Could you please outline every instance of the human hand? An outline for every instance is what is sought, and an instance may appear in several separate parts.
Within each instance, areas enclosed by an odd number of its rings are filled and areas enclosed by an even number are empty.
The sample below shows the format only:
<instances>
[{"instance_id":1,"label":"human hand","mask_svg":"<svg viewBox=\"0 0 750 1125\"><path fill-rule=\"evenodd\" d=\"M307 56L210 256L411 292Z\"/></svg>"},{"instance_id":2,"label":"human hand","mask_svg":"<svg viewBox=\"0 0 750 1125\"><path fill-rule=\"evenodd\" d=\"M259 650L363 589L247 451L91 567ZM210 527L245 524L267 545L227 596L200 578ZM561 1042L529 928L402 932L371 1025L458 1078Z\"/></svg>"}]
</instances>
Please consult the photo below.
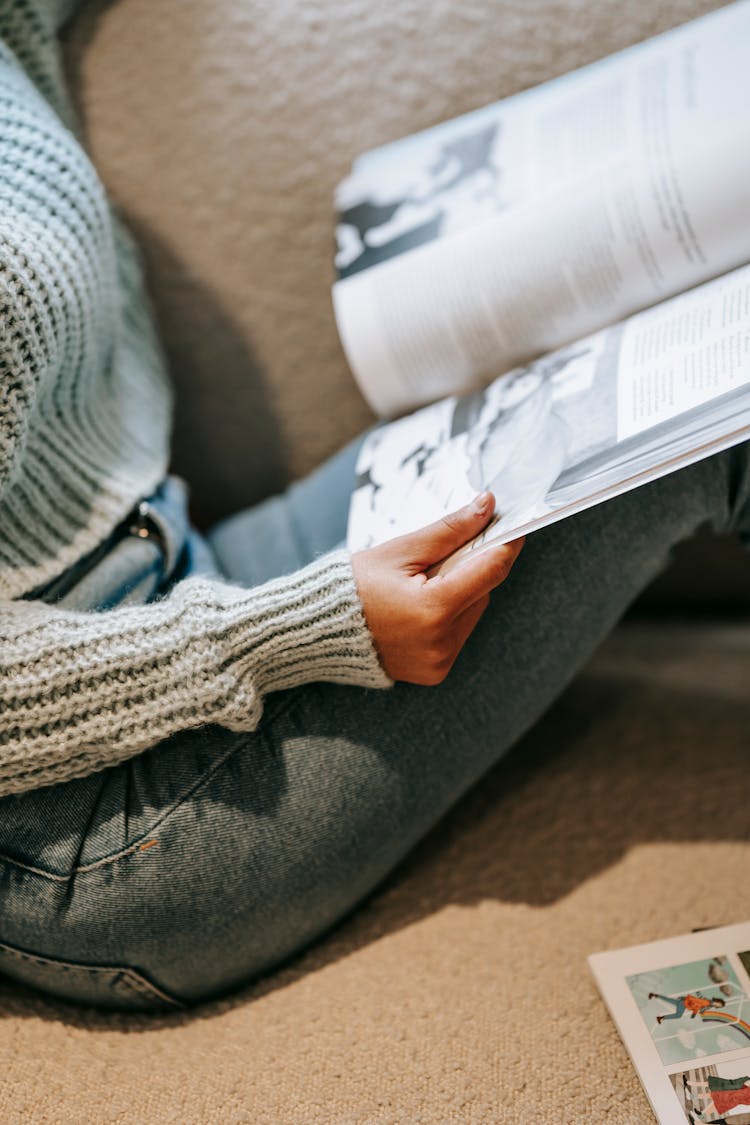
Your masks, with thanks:
<instances>
[{"instance_id":1,"label":"human hand","mask_svg":"<svg viewBox=\"0 0 750 1125\"><path fill-rule=\"evenodd\" d=\"M485 492L467 506L422 529L352 555L352 567L364 614L385 671L392 679L430 686L443 681L488 604L490 591L506 579L525 540L481 549L444 575L427 576L429 570L482 531L494 513L494 496Z\"/></svg>"}]
</instances>

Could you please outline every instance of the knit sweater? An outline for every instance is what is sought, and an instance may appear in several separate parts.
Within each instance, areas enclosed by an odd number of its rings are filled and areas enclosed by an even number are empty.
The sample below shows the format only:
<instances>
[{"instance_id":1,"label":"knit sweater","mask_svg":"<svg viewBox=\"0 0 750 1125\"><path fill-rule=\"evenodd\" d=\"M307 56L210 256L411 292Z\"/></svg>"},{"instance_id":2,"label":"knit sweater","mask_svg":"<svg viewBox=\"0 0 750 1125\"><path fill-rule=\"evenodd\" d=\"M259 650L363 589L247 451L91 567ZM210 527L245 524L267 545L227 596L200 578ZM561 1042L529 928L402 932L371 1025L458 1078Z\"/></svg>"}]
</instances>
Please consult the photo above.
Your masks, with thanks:
<instances>
[{"instance_id":1,"label":"knit sweater","mask_svg":"<svg viewBox=\"0 0 750 1125\"><path fill-rule=\"evenodd\" d=\"M103 541L142 496L149 494L166 474L171 399L133 244L109 206L99 179L75 136L77 127L61 76L56 33L71 0L5 0L0 7L0 796L81 776L126 759L174 733L212 722L243 732L259 724L264 693L320 680L370 687L388 687L362 613L347 552L335 551L292 575L249 590L215 579L195 577L176 583L167 597L150 604L89 613L73 612L22 596L56 577Z\"/></svg>"}]
</instances>

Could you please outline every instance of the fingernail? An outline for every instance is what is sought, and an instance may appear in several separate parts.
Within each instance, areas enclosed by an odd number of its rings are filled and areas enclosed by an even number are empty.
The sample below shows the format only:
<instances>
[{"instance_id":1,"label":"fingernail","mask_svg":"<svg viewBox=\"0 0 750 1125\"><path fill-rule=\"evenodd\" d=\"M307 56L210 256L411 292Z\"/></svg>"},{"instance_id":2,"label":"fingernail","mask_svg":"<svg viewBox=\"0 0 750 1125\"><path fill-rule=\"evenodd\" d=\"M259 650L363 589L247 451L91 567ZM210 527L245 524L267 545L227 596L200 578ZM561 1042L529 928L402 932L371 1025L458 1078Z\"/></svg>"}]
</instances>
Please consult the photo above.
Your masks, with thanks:
<instances>
[{"instance_id":1,"label":"fingernail","mask_svg":"<svg viewBox=\"0 0 750 1125\"><path fill-rule=\"evenodd\" d=\"M473 503L473 507L476 514L482 516L486 515L489 511L492 500L492 497L490 493L485 491L476 497Z\"/></svg>"}]
</instances>

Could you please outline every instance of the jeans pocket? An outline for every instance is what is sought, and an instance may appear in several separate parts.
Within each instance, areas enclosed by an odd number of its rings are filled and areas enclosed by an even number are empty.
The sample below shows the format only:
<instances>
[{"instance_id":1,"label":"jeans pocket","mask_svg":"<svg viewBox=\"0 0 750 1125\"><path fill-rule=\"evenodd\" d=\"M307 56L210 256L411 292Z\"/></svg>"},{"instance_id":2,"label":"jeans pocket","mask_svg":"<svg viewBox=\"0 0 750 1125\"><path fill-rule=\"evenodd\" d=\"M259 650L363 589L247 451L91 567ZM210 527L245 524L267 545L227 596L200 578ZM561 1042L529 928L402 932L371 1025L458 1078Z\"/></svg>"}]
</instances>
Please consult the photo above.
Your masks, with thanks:
<instances>
[{"instance_id":1,"label":"jeans pocket","mask_svg":"<svg viewBox=\"0 0 750 1125\"><path fill-rule=\"evenodd\" d=\"M176 1012L184 1009L185 1005L159 987L139 971L127 966L86 964L48 957L0 943L0 972L18 982L61 999L77 1003L125 1011Z\"/></svg>"}]
</instances>

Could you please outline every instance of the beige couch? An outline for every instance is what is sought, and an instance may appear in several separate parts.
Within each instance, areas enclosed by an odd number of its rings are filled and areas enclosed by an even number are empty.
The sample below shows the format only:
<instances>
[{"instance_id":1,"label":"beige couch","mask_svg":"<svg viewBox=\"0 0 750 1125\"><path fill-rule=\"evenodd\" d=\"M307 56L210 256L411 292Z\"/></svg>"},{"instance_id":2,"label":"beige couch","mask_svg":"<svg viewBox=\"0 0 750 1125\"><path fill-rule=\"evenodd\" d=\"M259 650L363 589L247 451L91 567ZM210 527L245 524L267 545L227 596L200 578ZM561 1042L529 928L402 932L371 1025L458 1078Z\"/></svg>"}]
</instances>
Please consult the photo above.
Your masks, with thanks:
<instances>
[{"instance_id":1,"label":"beige couch","mask_svg":"<svg viewBox=\"0 0 750 1125\"><path fill-rule=\"evenodd\" d=\"M20 1122L519 1123L639 1125L652 1119L631 1066L586 971L587 952L741 919L750 913L748 820L744 800L750 708L750 630L743 618L750 588L744 558L728 555L717 577L714 548L698 557L713 593L732 594L732 616L695 621L640 619L621 627L551 714L443 823L365 908L295 965L233 998L189 1016L155 1020L102 1015L45 1001L9 984L0 985L0 1122ZM97 165L143 243L178 394L175 464L193 483L197 517L206 520L249 502L315 463L369 420L338 345L330 304L332 189L358 151L553 76L717 6L709 0L597 0L400 0L389 5L359 0L117 0L85 9L69 32L69 63ZM695 557L659 591L659 604L696 595Z\"/></svg>"}]
</instances>

